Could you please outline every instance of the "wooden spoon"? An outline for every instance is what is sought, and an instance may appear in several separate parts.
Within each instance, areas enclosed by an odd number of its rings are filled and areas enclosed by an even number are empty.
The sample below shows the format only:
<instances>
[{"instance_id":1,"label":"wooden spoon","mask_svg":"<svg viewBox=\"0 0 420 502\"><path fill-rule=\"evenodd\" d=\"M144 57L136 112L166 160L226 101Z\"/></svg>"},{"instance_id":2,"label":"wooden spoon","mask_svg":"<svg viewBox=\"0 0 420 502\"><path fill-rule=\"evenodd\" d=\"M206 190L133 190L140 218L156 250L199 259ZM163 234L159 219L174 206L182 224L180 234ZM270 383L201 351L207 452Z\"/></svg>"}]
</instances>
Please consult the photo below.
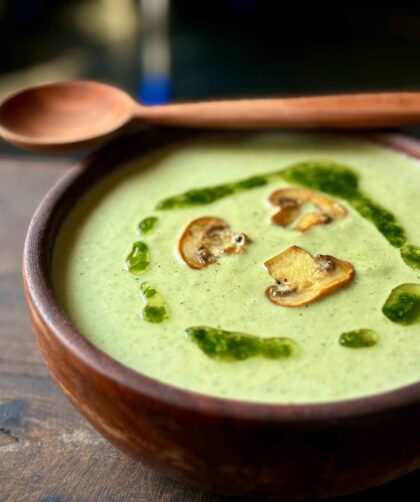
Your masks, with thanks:
<instances>
[{"instance_id":1,"label":"wooden spoon","mask_svg":"<svg viewBox=\"0 0 420 502\"><path fill-rule=\"evenodd\" d=\"M41 151L68 151L99 143L119 133L121 129L136 123L142 123L166 126L180 126L204 128L297 128L302 129L325 128L363 128L401 126L420 123L420 93L413 92L360 94L290 98L225 101L181 104L147 107L137 103L122 91L109 85L88 81L67 81L33 87L14 94L0 105L0 135L7 141L21 147Z\"/></svg>"}]
</instances>

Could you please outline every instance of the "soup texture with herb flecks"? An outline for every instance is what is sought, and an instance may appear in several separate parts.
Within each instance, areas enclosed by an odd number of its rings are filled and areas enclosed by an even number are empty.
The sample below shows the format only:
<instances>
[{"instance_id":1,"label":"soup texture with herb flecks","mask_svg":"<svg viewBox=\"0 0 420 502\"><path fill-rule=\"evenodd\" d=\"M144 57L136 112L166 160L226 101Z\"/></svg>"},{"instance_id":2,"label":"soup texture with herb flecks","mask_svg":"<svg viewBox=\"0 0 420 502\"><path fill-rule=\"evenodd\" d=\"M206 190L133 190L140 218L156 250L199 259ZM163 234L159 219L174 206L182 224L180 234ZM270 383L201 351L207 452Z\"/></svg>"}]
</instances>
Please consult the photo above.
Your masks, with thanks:
<instances>
[{"instance_id":1,"label":"soup texture with herb flecks","mask_svg":"<svg viewBox=\"0 0 420 502\"><path fill-rule=\"evenodd\" d=\"M58 299L72 322L93 344L119 362L146 375L175 386L216 396L261 402L288 403L325 402L365 396L410 384L420 380L420 164L408 156L361 140L332 134L269 132L264 133L203 137L163 147L117 169L79 199L63 224L57 238L53 260L53 283Z\"/></svg>"}]
</instances>

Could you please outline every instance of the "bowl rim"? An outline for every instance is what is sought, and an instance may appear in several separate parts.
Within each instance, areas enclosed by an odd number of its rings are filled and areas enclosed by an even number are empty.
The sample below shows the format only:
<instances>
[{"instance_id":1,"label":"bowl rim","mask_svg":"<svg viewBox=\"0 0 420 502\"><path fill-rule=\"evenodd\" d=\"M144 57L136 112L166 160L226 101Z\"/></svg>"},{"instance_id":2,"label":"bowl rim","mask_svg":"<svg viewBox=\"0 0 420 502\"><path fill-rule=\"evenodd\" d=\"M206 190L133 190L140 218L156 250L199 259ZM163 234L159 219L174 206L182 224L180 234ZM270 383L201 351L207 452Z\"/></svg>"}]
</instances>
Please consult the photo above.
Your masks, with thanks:
<instances>
[{"instance_id":1,"label":"bowl rim","mask_svg":"<svg viewBox=\"0 0 420 502\"><path fill-rule=\"evenodd\" d=\"M64 220L70 209L69 201L63 207L63 203L77 185L80 191L79 196L97 181L119 166L155 149L181 140L204 134L193 131L155 130L126 135L109 143L77 163L51 187L38 206L31 220L25 241L23 257L23 273L24 287L30 309L35 316L42 321L50 333L76 358L94 372L133 392L151 400L190 413L249 422L282 423L315 423L320 421L353 418L420 404L420 381L387 391L355 398L311 403L279 403L250 401L214 396L183 388L155 379L122 364L93 345L72 323L60 306L54 294L50 279L51 254L58 226ZM350 131L331 131L327 133L354 137L385 146L416 159L420 159L420 140L399 132L372 131L365 133ZM61 214L56 215L61 205ZM205 130L204 135L213 134ZM217 135L226 134L218 130ZM79 185L87 182L81 189Z\"/></svg>"}]
</instances>

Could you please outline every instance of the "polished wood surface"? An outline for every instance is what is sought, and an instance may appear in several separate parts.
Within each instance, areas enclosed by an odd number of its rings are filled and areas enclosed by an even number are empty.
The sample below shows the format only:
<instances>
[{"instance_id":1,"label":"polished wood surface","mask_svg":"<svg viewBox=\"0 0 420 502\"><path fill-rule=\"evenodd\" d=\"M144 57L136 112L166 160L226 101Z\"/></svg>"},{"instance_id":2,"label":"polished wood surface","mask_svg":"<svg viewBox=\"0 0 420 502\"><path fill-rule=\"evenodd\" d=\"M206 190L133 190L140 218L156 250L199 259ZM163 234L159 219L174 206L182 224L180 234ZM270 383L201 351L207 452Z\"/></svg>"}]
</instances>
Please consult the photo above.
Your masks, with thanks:
<instances>
[{"instance_id":1,"label":"polished wood surface","mask_svg":"<svg viewBox=\"0 0 420 502\"><path fill-rule=\"evenodd\" d=\"M383 483L413 470L420 465L419 384L395 392L350 402L300 406L258 405L217 399L184 391L159 383L125 368L98 351L71 326L55 303L48 284L49 249L57 226L77 197L105 172L113 170L121 159L160 144L159 134L128 138L85 161L81 167L52 191L32 224L25 260L25 280L33 327L50 370L64 392L79 410L105 437L132 456L170 476L220 493L271 498L280 495L292 499L314 496L332 496ZM420 152L419 143L393 135L378 138L395 146L406 144Z\"/></svg>"},{"instance_id":2,"label":"polished wood surface","mask_svg":"<svg viewBox=\"0 0 420 502\"><path fill-rule=\"evenodd\" d=\"M412 92L397 92L395 93L377 93L316 96L269 99L249 99L196 103L186 103L149 107L137 106L136 117L138 121L151 124L205 128L231 128L238 129L261 128L329 129L370 128L377 128L407 125L420 123L420 93Z\"/></svg>"},{"instance_id":3,"label":"polished wood surface","mask_svg":"<svg viewBox=\"0 0 420 502\"><path fill-rule=\"evenodd\" d=\"M132 124L143 123L164 126L175 126L205 128L295 128L299 129L328 128L360 128L387 127L420 124L420 93L412 92L378 93L267 99L258 99L176 104L147 107L138 104L124 92L112 86L96 82L84 81L68 81L34 87L18 92L4 101L0 106L0 134L5 140L24 148L45 151L62 151L71 150L99 143L117 134Z\"/></svg>"}]
</instances>

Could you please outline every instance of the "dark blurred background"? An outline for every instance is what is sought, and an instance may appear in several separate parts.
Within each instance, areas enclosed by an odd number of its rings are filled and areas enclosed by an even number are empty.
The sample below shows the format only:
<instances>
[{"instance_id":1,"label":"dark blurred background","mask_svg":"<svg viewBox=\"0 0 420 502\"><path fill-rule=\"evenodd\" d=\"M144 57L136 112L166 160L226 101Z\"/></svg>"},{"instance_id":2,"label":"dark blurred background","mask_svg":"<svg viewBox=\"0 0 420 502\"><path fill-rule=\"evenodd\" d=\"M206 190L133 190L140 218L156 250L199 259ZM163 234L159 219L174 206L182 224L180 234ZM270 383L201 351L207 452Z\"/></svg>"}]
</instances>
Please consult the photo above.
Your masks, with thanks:
<instances>
[{"instance_id":1,"label":"dark blurred background","mask_svg":"<svg viewBox=\"0 0 420 502\"><path fill-rule=\"evenodd\" d=\"M270 0L214 0L210 2L187 0L0 0L0 97L27 85L62 79L78 78L102 80L118 85L148 104L162 103L171 100L191 100L241 96L289 95L376 90L412 90L420 88L420 4L412 2L403 7L398 6L378 8L337 3L335 7L324 6L319 2L305 4ZM0 142L0 152L18 152Z\"/></svg>"}]
</instances>

